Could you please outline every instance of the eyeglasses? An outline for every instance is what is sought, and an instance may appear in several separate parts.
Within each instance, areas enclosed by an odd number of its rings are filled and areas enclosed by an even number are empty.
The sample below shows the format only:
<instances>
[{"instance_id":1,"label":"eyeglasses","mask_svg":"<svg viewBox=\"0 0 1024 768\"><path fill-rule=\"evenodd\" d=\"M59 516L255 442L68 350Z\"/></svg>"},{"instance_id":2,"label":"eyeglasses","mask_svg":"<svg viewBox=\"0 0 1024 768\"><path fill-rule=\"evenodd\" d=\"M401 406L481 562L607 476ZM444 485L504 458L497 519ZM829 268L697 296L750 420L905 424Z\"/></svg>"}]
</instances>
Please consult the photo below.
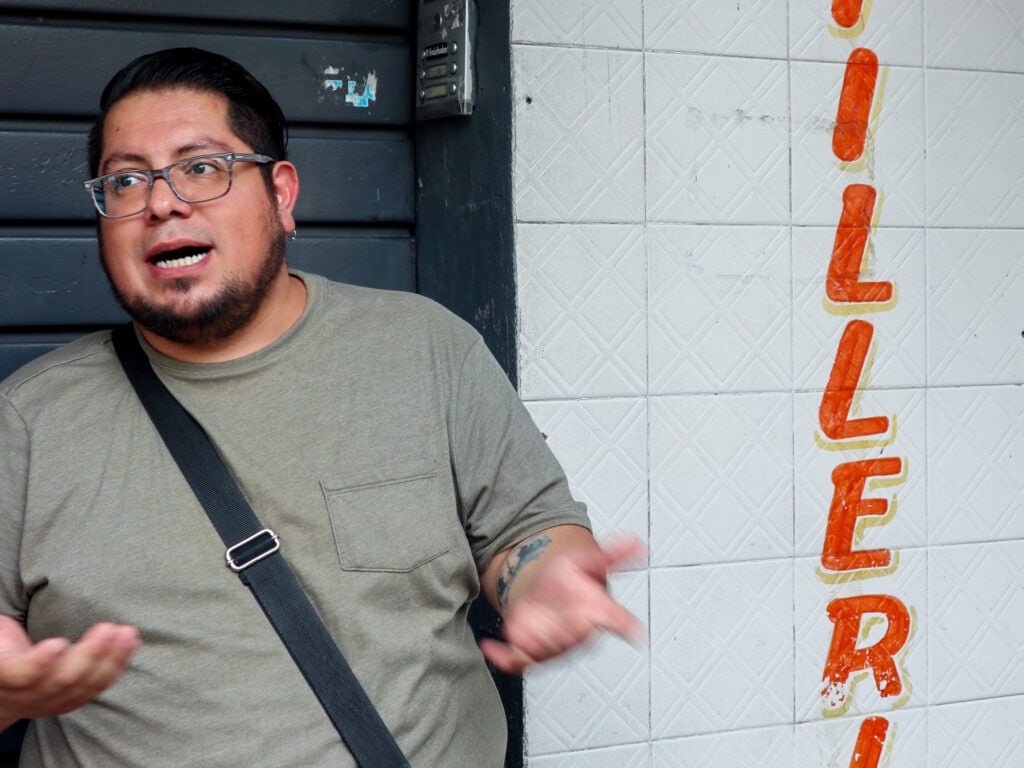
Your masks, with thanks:
<instances>
[{"instance_id":1,"label":"eyeglasses","mask_svg":"<svg viewBox=\"0 0 1024 768\"><path fill-rule=\"evenodd\" d=\"M123 218L138 214L145 210L156 178L163 178L177 198L186 203L201 203L224 197L231 190L233 165L237 162L264 164L275 162L273 158L260 154L220 153L187 158L157 170L122 170L85 181L84 186L89 193L99 213L106 218Z\"/></svg>"}]
</instances>

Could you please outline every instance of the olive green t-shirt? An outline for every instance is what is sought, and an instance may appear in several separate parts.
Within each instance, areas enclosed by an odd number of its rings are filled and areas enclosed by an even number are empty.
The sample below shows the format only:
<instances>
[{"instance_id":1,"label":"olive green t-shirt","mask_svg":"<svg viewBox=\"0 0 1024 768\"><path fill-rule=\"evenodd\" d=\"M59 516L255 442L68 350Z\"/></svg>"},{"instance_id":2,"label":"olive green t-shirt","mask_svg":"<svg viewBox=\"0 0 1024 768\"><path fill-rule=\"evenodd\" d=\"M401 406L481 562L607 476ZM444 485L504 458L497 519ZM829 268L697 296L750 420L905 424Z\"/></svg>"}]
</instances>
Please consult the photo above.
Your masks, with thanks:
<instances>
[{"instance_id":1,"label":"olive green t-shirt","mask_svg":"<svg viewBox=\"0 0 1024 768\"><path fill-rule=\"evenodd\" d=\"M184 364L145 348L160 378L206 430L262 522L280 536L282 552L413 766L499 768L506 747L503 712L465 617L479 589L478 573L495 553L547 527L568 523L587 525L585 510L569 494L564 475L502 372L475 331L435 304L415 295L355 288L297 272L308 288L308 302L301 319L275 343L246 358L218 364ZM95 622L111 621L139 626L143 643L124 675L94 702L65 715L33 722L22 754L23 767L198 766L345 767L353 761L249 591L224 563L224 547L138 402L104 333L93 334L29 364L0 384L0 611L24 621L31 638L77 637Z\"/></svg>"}]
</instances>

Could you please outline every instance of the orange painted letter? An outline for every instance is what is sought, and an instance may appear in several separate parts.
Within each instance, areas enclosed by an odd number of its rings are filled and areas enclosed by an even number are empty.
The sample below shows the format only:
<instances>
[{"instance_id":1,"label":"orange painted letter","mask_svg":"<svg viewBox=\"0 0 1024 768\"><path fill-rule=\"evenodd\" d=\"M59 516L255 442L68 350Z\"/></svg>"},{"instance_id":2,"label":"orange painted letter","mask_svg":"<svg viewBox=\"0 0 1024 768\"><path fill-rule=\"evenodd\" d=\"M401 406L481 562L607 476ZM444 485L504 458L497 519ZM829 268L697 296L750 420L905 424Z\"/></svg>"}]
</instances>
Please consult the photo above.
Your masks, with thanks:
<instances>
[{"instance_id":1,"label":"orange painted letter","mask_svg":"<svg viewBox=\"0 0 1024 768\"><path fill-rule=\"evenodd\" d=\"M886 739L889 723L885 717L867 717L862 723L859 732L853 755L849 764L849 768L877 768Z\"/></svg>"},{"instance_id":2,"label":"orange painted letter","mask_svg":"<svg viewBox=\"0 0 1024 768\"><path fill-rule=\"evenodd\" d=\"M835 571L849 571L861 569L887 567L891 561L891 550L881 549L853 552L852 548L857 518L863 516L882 516L888 511L888 500L876 498L863 499L862 495L868 477L898 475L902 469L902 460L897 457L841 463L832 472L834 493L829 513L821 562L824 568Z\"/></svg>"},{"instance_id":3,"label":"orange painted letter","mask_svg":"<svg viewBox=\"0 0 1024 768\"><path fill-rule=\"evenodd\" d=\"M876 191L871 185L855 184L848 186L843 192L843 208L836 234L826 281L826 293L829 299L837 303L868 303L889 301L893 294L892 282L858 282L870 229L876 198Z\"/></svg>"},{"instance_id":4,"label":"orange painted letter","mask_svg":"<svg viewBox=\"0 0 1024 768\"><path fill-rule=\"evenodd\" d=\"M849 29L855 25L860 17L862 8L863 0L833 0L832 5L832 17L840 27Z\"/></svg>"},{"instance_id":5,"label":"orange painted letter","mask_svg":"<svg viewBox=\"0 0 1024 768\"><path fill-rule=\"evenodd\" d=\"M840 440L875 435L884 435L889 427L889 417L881 416L848 420L853 400L869 351L873 335L873 326L866 321L855 319L848 323L841 338L828 382L819 407L819 423L826 436L833 440Z\"/></svg>"},{"instance_id":6,"label":"orange painted letter","mask_svg":"<svg viewBox=\"0 0 1024 768\"><path fill-rule=\"evenodd\" d=\"M881 697L891 697L902 693L902 684L894 657L903 647L910 633L910 613L898 598L887 595L864 595L831 600L827 609L829 618L834 624L832 640L825 666L822 693L837 703L845 699L850 675L858 671L871 669L876 687ZM887 619L887 625L884 636L870 647L858 648L858 638L863 618L869 614L881 614Z\"/></svg>"},{"instance_id":7,"label":"orange painted letter","mask_svg":"<svg viewBox=\"0 0 1024 768\"><path fill-rule=\"evenodd\" d=\"M850 162L859 159L864 151L879 65L876 54L868 48L857 48L848 56L833 135L832 145L835 156L842 161Z\"/></svg>"}]
</instances>

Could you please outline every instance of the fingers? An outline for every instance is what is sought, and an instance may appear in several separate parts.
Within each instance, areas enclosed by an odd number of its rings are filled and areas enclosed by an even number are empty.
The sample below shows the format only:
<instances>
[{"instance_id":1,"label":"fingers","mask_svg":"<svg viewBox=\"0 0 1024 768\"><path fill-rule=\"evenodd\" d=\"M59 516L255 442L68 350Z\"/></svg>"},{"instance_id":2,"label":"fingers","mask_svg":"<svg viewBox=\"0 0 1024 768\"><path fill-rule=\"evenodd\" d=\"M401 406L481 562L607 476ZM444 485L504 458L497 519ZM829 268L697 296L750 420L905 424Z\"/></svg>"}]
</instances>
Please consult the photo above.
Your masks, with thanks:
<instances>
[{"instance_id":1,"label":"fingers","mask_svg":"<svg viewBox=\"0 0 1024 768\"><path fill-rule=\"evenodd\" d=\"M503 633L509 646L520 651L524 656L534 661L542 661L558 655L575 646L584 642L596 633L597 628L590 616L584 612L558 613L534 609L529 615L524 614L505 623Z\"/></svg>"},{"instance_id":2,"label":"fingers","mask_svg":"<svg viewBox=\"0 0 1024 768\"><path fill-rule=\"evenodd\" d=\"M55 665L52 674L54 686L67 692L70 700L77 706L93 699L114 682L122 673L140 643L138 632L134 627L109 624L98 624L88 630L77 643L69 647Z\"/></svg>"},{"instance_id":3,"label":"fingers","mask_svg":"<svg viewBox=\"0 0 1024 768\"><path fill-rule=\"evenodd\" d=\"M0 714L9 714L18 717L47 717L69 711L94 699L121 675L141 642L138 631L134 627L111 624L98 624L91 628L74 644L59 638L47 639L33 645L20 625L0 616Z\"/></svg>"},{"instance_id":4,"label":"fingers","mask_svg":"<svg viewBox=\"0 0 1024 768\"><path fill-rule=\"evenodd\" d=\"M505 643L492 639L485 638L480 641L480 648L485 658L498 669L508 674L519 674L536 662L521 651Z\"/></svg>"},{"instance_id":5,"label":"fingers","mask_svg":"<svg viewBox=\"0 0 1024 768\"><path fill-rule=\"evenodd\" d=\"M606 606L605 612L601 618L595 620L595 624L601 629L619 636L632 643L639 643L643 641L646 634L642 622L628 610L609 598L610 605Z\"/></svg>"},{"instance_id":6,"label":"fingers","mask_svg":"<svg viewBox=\"0 0 1024 768\"><path fill-rule=\"evenodd\" d=\"M638 561L646 554L646 548L640 540L634 537L621 537L607 542L601 546L599 550L585 554L585 560L582 566L588 573L597 577L603 577L607 571L620 569Z\"/></svg>"}]
</instances>

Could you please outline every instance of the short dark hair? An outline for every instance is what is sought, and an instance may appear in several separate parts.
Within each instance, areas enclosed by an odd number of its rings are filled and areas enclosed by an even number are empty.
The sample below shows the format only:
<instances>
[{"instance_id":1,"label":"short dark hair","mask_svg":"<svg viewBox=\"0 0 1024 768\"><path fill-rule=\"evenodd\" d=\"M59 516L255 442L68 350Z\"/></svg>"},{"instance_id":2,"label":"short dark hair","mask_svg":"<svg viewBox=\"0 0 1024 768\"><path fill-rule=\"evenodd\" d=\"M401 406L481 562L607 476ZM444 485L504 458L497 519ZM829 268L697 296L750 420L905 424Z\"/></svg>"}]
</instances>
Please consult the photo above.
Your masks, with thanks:
<instances>
[{"instance_id":1,"label":"short dark hair","mask_svg":"<svg viewBox=\"0 0 1024 768\"><path fill-rule=\"evenodd\" d=\"M88 157L91 175L97 175L103 145L105 121L111 108L123 98L137 91L152 91L180 87L222 94L229 102L228 120L231 130L255 152L280 160L286 159L287 143L287 126L282 110L266 88L241 65L225 56L193 47L182 47L163 50L138 57L115 74L104 89L100 99L100 110L88 137ZM272 166L260 166L269 184Z\"/></svg>"}]
</instances>

